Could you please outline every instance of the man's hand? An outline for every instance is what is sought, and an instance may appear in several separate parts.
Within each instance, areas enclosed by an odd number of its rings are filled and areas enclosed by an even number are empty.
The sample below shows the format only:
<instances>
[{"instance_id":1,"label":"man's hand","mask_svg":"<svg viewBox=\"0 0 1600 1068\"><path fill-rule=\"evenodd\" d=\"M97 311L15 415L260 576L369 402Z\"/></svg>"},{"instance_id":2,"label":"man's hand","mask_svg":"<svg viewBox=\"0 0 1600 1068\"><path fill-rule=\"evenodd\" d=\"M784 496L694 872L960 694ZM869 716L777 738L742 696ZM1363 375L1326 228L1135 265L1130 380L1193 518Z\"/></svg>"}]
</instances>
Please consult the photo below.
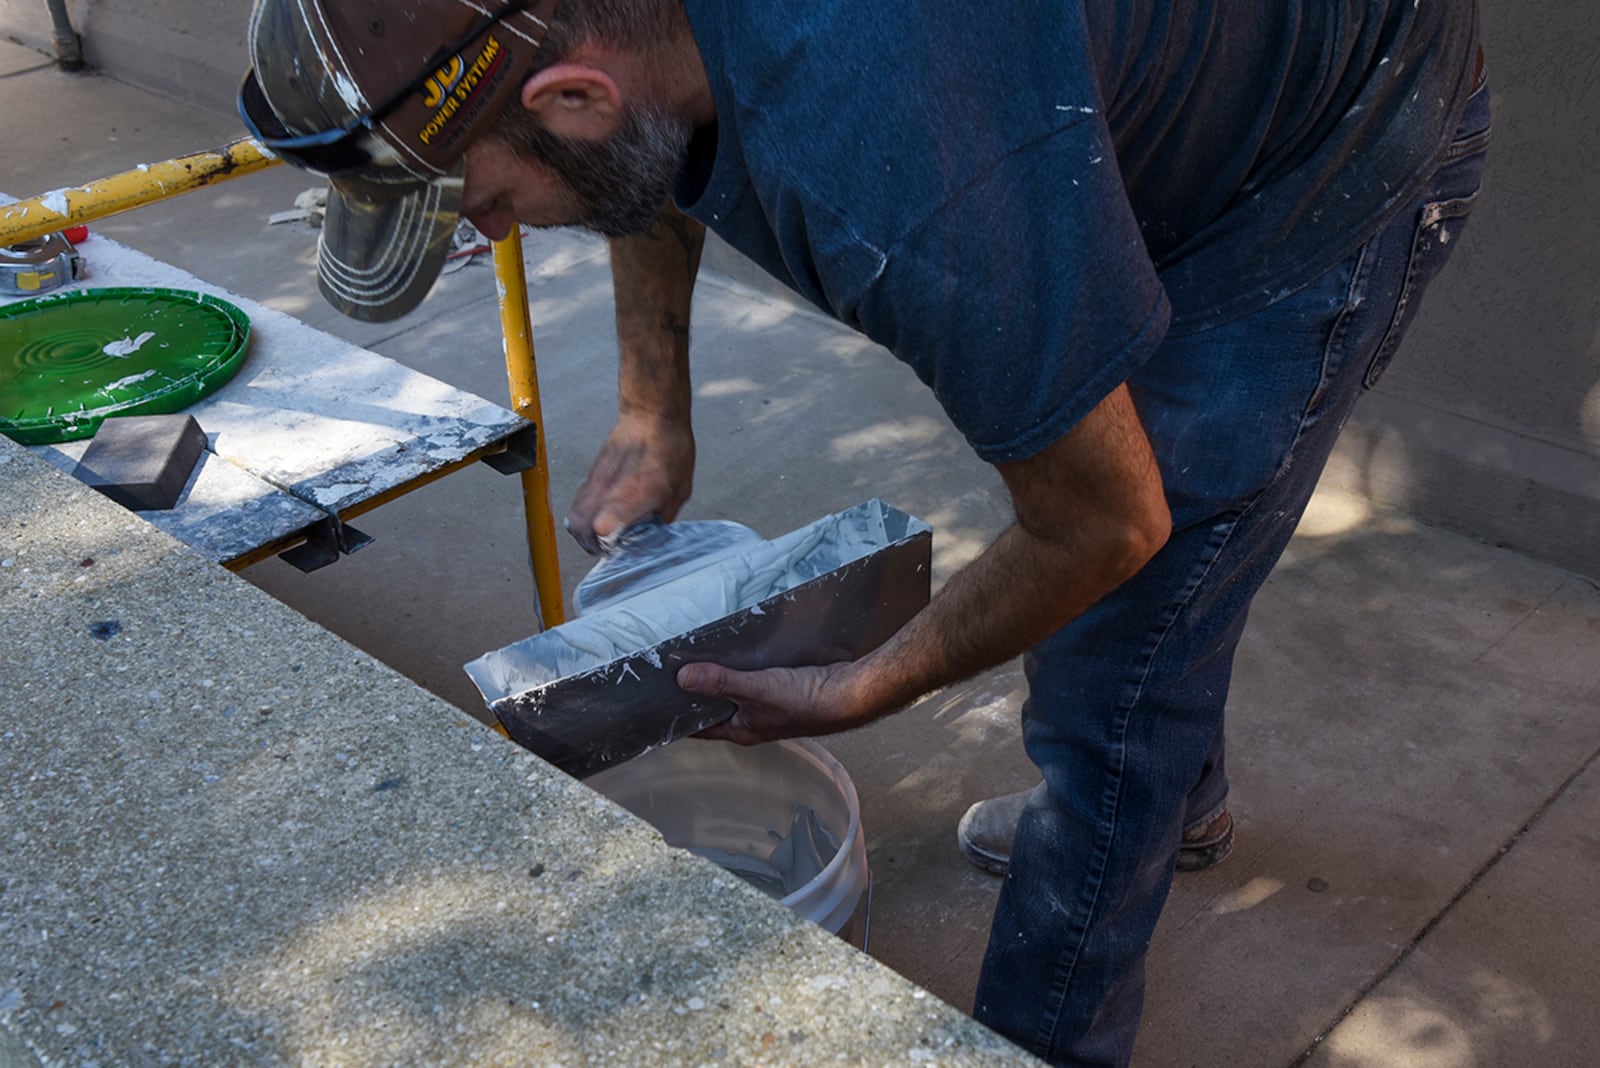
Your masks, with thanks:
<instances>
[{"instance_id":1,"label":"man's hand","mask_svg":"<svg viewBox=\"0 0 1600 1068\"><path fill-rule=\"evenodd\" d=\"M565 520L566 527L589 554L599 552L599 539L609 537L637 520L656 514L670 522L691 494L695 455L694 438L689 425L669 419L625 414L620 417L600 451Z\"/></svg>"},{"instance_id":2,"label":"man's hand","mask_svg":"<svg viewBox=\"0 0 1600 1068\"><path fill-rule=\"evenodd\" d=\"M704 696L726 698L739 706L732 717L701 732L698 737L722 739L746 745L784 738L817 736L834 733L862 725L870 719L854 710L848 680L851 664L843 663L817 667L779 668L741 672L707 663L685 665L676 676L681 689Z\"/></svg>"},{"instance_id":3,"label":"man's hand","mask_svg":"<svg viewBox=\"0 0 1600 1068\"><path fill-rule=\"evenodd\" d=\"M690 495L695 454L691 423L691 388L689 370L689 322L692 292L703 246L705 228L667 204L647 232L610 241L619 346L619 418L580 489L565 521L569 530L589 553L599 552L599 538L611 536L634 521L656 513L670 522Z\"/></svg>"}]
</instances>

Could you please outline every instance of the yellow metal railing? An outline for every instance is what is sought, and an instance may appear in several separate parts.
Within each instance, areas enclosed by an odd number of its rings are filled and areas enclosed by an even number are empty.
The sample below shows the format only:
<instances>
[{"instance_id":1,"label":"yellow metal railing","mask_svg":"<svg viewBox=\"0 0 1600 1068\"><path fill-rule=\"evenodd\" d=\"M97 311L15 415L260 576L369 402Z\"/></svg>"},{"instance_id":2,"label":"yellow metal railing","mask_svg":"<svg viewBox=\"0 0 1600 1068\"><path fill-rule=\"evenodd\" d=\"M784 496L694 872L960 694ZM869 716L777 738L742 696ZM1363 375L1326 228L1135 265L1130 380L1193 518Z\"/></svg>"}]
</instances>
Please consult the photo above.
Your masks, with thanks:
<instances>
[{"instance_id":1,"label":"yellow metal railing","mask_svg":"<svg viewBox=\"0 0 1600 1068\"><path fill-rule=\"evenodd\" d=\"M0 248L31 241L74 225L89 223L278 165L279 161L248 138L214 150L147 165L77 187L65 188L0 207ZM506 365L513 409L535 426L535 466L522 474L525 518L531 559L542 621L547 628L565 621L554 520L549 500L549 473L520 235L514 227L511 236L494 246Z\"/></svg>"},{"instance_id":2,"label":"yellow metal railing","mask_svg":"<svg viewBox=\"0 0 1600 1068\"><path fill-rule=\"evenodd\" d=\"M0 247L27 242L77 224L91 222L224 181L265 170L280 163L248 138L218 149L140 167L78 187L60 189L0 208Z\"/></svg>"}]
</instances>

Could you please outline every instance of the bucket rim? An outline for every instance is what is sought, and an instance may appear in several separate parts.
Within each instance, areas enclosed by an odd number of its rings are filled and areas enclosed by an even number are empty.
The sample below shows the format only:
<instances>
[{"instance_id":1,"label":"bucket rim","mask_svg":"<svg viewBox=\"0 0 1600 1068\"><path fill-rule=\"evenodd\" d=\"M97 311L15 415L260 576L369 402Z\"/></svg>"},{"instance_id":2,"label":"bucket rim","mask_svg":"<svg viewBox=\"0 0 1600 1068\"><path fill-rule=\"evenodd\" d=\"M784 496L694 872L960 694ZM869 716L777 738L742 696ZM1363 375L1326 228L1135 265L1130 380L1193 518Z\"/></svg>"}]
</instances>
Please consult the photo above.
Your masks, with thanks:
<instances>
[{"instance_id":1,"label":"bucket rim","mask_svg":"<svg viewBox=\"0 0 1600 1068\"><path fill-rule=\"evenodd\" d=\"M792 908L809 889L819 883L833 880L845 866L857 840L862 837L862 823L859 799L853 780L838 759L821 744L809 738L782 739L773 744L798 750L822 766L843 789L849 815L849 825L833 856L820 872L802 886L780 899L779 903Z\"/></svg>"}]
</instances>

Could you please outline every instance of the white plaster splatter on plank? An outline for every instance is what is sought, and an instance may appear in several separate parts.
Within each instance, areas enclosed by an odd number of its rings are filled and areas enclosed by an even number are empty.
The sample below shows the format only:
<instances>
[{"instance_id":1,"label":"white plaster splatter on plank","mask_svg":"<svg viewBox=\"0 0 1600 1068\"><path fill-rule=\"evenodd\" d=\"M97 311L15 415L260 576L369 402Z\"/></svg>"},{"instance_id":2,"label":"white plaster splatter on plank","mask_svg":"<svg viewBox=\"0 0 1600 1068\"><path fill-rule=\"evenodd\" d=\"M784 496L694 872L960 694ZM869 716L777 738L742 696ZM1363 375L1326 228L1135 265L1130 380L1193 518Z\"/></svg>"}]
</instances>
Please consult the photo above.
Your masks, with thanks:
<instances>
[{"instance_id":1,"label":"white plaster splatter on plank","mask_svg":"<svg viewBox=\"0 0 1600 1068\"><path fill-rule=\"evenodd\" d=\"M316 503L325 508L334 508L344 501L364 495L369 489L369 483L340 482L328 486L312 488L309 492Z\"/></svg>"}]
</instances>

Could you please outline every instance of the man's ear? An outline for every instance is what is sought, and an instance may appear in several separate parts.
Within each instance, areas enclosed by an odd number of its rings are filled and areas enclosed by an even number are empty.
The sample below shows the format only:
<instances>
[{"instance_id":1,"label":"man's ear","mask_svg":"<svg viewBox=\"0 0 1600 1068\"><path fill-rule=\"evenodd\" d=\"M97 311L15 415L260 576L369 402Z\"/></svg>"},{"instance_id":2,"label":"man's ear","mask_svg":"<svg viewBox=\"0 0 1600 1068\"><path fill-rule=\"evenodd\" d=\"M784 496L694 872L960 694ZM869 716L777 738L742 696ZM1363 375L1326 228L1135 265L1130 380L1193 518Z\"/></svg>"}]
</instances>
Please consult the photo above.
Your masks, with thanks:
<instances>
[{"instance_id":1,"label":"man's ear","mask_svg":"<svg viewBox=\"0 0 1600 1068\"><path fill-rule=\"evenodd\" d=\"M521 91L522 106L540 118L551 133L568 138L602 140L621 126L623 114L621 94L614 80L604 70L582 63L567 62L548 67L529 78Z\"/></svg>"}]
</instances>

